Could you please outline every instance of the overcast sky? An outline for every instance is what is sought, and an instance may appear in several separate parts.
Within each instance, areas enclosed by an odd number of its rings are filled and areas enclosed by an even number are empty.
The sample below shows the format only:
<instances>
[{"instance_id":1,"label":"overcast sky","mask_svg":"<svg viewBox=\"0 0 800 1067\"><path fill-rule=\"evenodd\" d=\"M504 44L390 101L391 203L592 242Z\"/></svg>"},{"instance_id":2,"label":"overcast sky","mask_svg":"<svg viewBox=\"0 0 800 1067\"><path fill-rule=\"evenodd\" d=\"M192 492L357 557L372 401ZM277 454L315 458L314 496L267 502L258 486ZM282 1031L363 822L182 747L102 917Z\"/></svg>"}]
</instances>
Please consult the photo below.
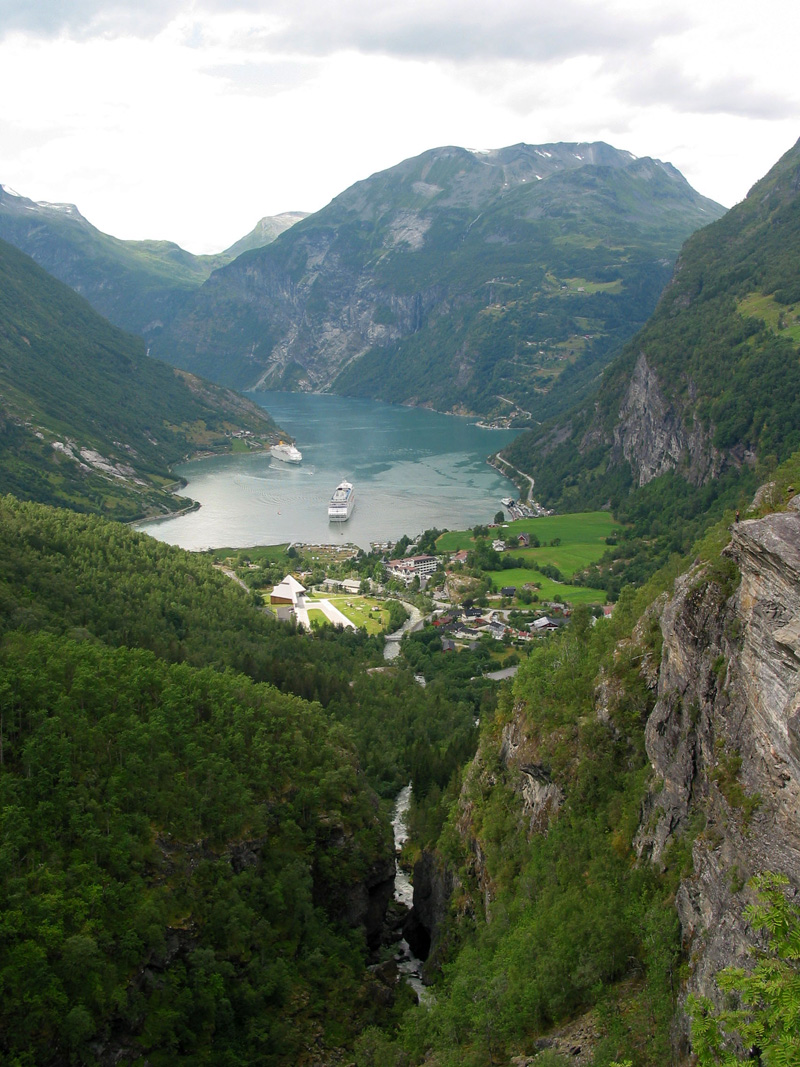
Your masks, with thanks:
<instances>
[{"instance_id":1,"label":"overcast sky","mask_svg":"<svg viewBox=\"0 0 800 1067\"><path fill-rule=\"evenodd\" d=\"M136 0L0 0L0 182L31 199L73 203L103 231L125 238L167 238L196 253L222 250L250 230L261 217L291 210L316 211L351 183L439 144L490 149L516 143L604 140L620 149L669 161L702 193L730 207L800 138L799 9L785 0L618 0Z\"/></svg>"}]
</instances>

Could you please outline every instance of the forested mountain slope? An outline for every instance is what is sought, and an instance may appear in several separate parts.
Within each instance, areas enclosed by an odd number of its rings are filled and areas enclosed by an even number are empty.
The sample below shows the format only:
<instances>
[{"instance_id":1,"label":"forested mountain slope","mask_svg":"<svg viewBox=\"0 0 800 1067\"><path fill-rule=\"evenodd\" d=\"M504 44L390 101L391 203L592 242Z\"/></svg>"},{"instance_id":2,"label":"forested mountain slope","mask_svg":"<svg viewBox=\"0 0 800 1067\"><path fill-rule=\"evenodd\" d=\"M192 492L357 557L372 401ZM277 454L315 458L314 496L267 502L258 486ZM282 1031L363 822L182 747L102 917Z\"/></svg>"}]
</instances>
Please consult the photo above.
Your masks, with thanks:
<instances>
[{"instance_id":1,"label":"forested mountain slope","mask_svg":"<svg viewBox=\"0 0 800 1067\"><path fill-rule=\"evenodd\" d=\"M391 797L420 770L452 769L475 748L474 707L449 702L442 692L422 689L409 672L367 673L383 661L381 643L361 633L325 631L313 639L275 621L206 557L172 548L120 524L6 497L0 499L0 887L4 923L0 947L0 1059L56 1067L70 1063L198 1063L318 1065L340 1062L361 1028L391 1019L392 1004L404 991L367 973L367 944L376 945L392 884L394 861L388 818L368 783ZM449 762L444 756L460 739L467 742Z\"/></svg>"},{"instance_id":2,"label":"forested mountain slope","mask_svg":"<svg viewBox=\"0 0 800 1067\"><path fill-rule=\"evenodd\" d=\"M365 972L365 933L375 937L392 867L388 836L355 762L352 737L371 778L393 789L439 759L459 731L470 730L475 712L416 684L408 672L366 673L380 659L380 647L364 636L332 632L308 639L269 619L204 557L168 547L121 525L9 498L0 499L0 785L3 833L0 860L6 938L0 938L0 1048L6 1059L57 1067L72 1062L231 1063L486 1066L526 1062L547 1047L596 1067L630 1059L639 1067L684 1062L687 1023L682 1005L687 988L719 998L713 977L724 964L747 960L754 933L743 916L749 875L770 868L800 888L795 812L798 797L796 619L800 598L800 498L789 498L800 474L798 457L778 471L760 507L729 532L725 524L698 548L694 565L676 564L639 592L625 591L611 620L592 626L588 612L576 609L568 629L533 648L497 709L481 707L481 746L459 792L457 775L446 795L453 806L435 854L423 855L414 872L420 915L435 919L432 969L445 964L430 1007L409 1007L397 1027L391 986ZM293 695L301 687L321 703Z\"/></svg>"},{"instance_id":3,"label":"forested mountain slope","mask_svg":"<svg viewBox=\"0 0 800 1067\"><path fill-rule=\"evenodd\" d=\"M268 246L246 254L218 272L189 300L153 349L165 359L231 385L324 390L522 419L558 409L592 380L609 355L650 315L684 237L723 212L720 206L698 195L670 165L597 144L523 145L483 153L452 147L434 149L354 185Z\"/></svg>"},{"instance_id":4,"label":"forested mountain slope","mask_svg":"<svg viewBox=\"0 0 800 1067\"><path fill-rule=\"evenodd\" d=\"M183 505L166 490L173 481L169 465L200 449L229 449L233 432L249 430L262 445L277 428L262 409L231 392L146 357L142 341L121 331L99 316L90 305L12 246L0 243L0 491L127 519L174 510Z\"/></svg>"},{"instance_id":5,"label":"forested mountain slope","mask_svg":"<svg viewBox=\"0 0 800 1067\"><path fill-rule=\"evenodd\" d=\"M364 922L369 888L391 890L393 863L390 838L356 764L351 745L317 706L241 676L163 662L149 653L45 634L6 637L0 649L3 702L1 793L4 830L0 866L4 926L0 946L0 1057L4 1062L54 1067L70 1064L320 1063L326 1047L346 1039L356 1018L375 995L364 969Z\"/></svg>"},{"instance_id":6,"label":"forested mountain slope","mask_svg":"<svg viewBox=\"0 0 800 1067\"><path fill-rule=\"evenodd\" d=\"M698 502L735 482L759 461L767 466L788 456L800 443L800 287L796 266L800 257L800 142L726 216L693 235L683 247L673 278L650 321L606 371L597 397L551 426L518 437L505 452L512 462L535 477L537 496L556 507L624 506L629 489L647 487L639 498L654 497L677 477Z\"/></svg>"},{"instance_id":7,"label":"forested mountain slope","mask_svg":"<svg viewBox=\"0 0 800 1067\"><path fill-rule=\"evenodd\" d=\"M202 284L216 268L230 261L243 250L266 244L304 215L292 213L262 219L252 231L229 249L216 255L195 256L171 242L161 240L137 241L123 240L103 233L86 220L74 205L35 202L0 186L0 237L27 253L42 267L86 298L99 313L121 328L148 337L174 315L188 295Z\"/></svg>"},{"instance_id":8,"label":"forested mountain slope","mask_svg":"<svg viewBox=\"0 0 800 1067\"><path fill-rule=\"evenodd\" d=\"M260 598L244 596L240 588L214 568L207 557L173 548L136 531L97 517L18 501L10 496L0 500L0 632L17 628L96 638L109 645L145 649L170 662L237 671L308 700L319 701L355 733L363 767L376 791L391 797L413 778L430 779L435 763L437 787L446 785L451 771L476 742L474 720L481 707L491 710L492 700L483 698L481 705L449 699L444 684L421 689L410 674L364 674L361 668L383 665L383 642L362 632L325 630L306 641L262 611Z\"/></svg>"}]
</instances>

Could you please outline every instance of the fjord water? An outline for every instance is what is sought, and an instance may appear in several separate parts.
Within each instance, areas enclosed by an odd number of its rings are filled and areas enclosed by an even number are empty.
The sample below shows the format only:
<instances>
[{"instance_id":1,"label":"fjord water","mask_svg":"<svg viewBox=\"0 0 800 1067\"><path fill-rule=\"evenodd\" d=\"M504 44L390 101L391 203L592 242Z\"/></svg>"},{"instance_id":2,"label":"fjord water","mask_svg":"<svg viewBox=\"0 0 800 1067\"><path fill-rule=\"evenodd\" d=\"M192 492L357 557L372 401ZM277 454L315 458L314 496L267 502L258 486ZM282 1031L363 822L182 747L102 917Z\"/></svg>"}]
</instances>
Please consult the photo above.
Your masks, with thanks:
<instances>
[{"instance_id":1,"label":"fjord water","mask_svg":"<svg viewBox=\"0 0 800 1067\"><path fill-rule=\"evenodd\" d=\"M202 504L198 510L166 520L142 524L141 528L160 540L192 550L226 546L235 547L292 542L324 543L351 542L368 549L370 542L391 540L432 527L457 529L492 520L503 496L516 496L516 488L486 463L486 458L512 440L515 432L483 429L472 419L443 415L429 411L328 395L270 392L251 395L296 441L304 457L300 464L285 463L257 452L197 460L177 467L175 472L189 483L181 493ZM328 523L326 506L334 488L345 477L356 486L356 507L346 523Z\"/></svg>"}]
</instances>

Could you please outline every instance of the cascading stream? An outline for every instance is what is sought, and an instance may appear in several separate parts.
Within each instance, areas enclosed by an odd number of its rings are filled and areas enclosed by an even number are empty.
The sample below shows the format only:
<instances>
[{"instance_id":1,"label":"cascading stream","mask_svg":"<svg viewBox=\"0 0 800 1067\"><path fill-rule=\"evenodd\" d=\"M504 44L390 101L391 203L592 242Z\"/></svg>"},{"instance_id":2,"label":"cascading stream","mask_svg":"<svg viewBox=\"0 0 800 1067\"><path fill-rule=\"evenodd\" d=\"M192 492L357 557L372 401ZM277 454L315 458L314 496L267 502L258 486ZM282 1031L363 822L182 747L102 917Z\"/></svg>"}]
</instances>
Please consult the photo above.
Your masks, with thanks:
<instances>
[{"instance_id":1,"label":"cascading stream","mask_svg":"<svg viewBox=\"0 0 800 1067\"><path fill-rule=\"evenodd\" d=\"M408 835L408 831L406 819L411 799L412 787L409 782L397 796L392 816L396 862L394 900L410 910L413 903L413 888L408 875L399 865L398 858ZM401 975L414 991L421 1003L430 1002L433 996L421 980L422 961L414 956L407 941L404 937L398 944L398 950L395 958Z\"/></svg>"}]
</instances>

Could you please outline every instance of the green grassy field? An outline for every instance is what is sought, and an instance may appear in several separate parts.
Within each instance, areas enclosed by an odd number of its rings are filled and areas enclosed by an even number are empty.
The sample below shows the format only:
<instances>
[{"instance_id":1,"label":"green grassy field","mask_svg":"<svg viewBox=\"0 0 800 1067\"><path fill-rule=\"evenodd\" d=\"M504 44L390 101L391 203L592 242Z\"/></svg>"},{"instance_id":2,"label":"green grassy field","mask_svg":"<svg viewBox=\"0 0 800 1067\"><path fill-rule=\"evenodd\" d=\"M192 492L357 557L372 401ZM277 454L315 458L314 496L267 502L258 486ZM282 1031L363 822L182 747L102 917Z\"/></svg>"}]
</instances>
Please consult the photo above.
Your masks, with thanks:
<instances>
[{"instance_id":1,"label":"green grassy field","mask_svg":"<svg viewBox=\"0 0 800 1067\"><path fill-rule=\"evenodd\" d=\"M605 590L555 582L534 569L514 568L492 574L494 590L498 591L503 587L515 587L519 589L527 583L535 584L541 587L537 592L540 601L552 601L558 596L563 600L574 604L581 603L604 603L606 598Z\"/></svg>"},{"instance_id":2,"label":"green grassy field","mask_svg":"<svg viewBox=\"0 0 800 1067\"><path fill-rule=\"evenodd\" d=\"M537 571L534 565L550 565L556 567L566 579L601 557L607 548L606 538L620 528L608 512L599 511L518 520L490 530L490 536L502 538L509 547L507 551L516 558L523 559L528 566L490 573L496 590L504 586L520 587L527 583L536 583L542 587L538 593L540 600L552 600L558 593L564 599L576 603L604 602L604 591L554 582ZM474 542L471 530L446 532L436 541L437 552L445 553L473 547ZM540 542L540 548L518 548L514 546L517 536L523 532L534 534ZM560 541L556 546L550 543L555 540Z\"/></svg>"},{"instance_id":3,"label":"green grassy field","mask_svg":"<svg viewBox=\"0 0 800 1067\"><path fill-rule=\"evenodd\" d=\"M312 629L320 626L329 624L328 620L325 614L321 609L309 608L308 611L308 618Z\"/></svg>"},{"instance_id":4,"label":"green grassy field","mask_svg":"<svg viewBox=\"0 0 800 1067\"><path fill-rule=\"evenodd\" d=\"M216 560L224 563L235 564L246 558L255 563L262 565L283 562L288 565L292 562L287 556L288 542L279 545L259 546L253 546L245 549L235 548L219 548L210 550L209 554Z\"/></svg>"},{"instance_id":5,"label":"green grassy field","mask_svg":"<svg viewBox=\"0 0 800 1067\"><path fill-rule=\"evenodd\" d=\"M738 301L738 309L742 314L762 319L773 331L781 333L790 338L793 343L800 343L800 316L797 305L788 306L779 304L772 295L768 296L758 292L753 293Z\"/></svg>"},{"instance_id":6,"label":"green grassy field","mask_svg":"<svg viewBox=\"0 0 800 1067\"><path fill-rule=\"evenodd\" d=\"M510 547L521 532L533 534L539 539L542 547L529 549L508 548L516 556L555 566L567 577L599 558L607 548L606 538L621 527L608 512L598 512L559 515L509 522L502 527L490 530L490 536L503 538ZM456 552L463 548L471 548L474 543L471 530L446 532L437 540L436 548L439 553ZM554 547L549 543L558 538L561 543Z\"/></svg>"}]
</instances>

